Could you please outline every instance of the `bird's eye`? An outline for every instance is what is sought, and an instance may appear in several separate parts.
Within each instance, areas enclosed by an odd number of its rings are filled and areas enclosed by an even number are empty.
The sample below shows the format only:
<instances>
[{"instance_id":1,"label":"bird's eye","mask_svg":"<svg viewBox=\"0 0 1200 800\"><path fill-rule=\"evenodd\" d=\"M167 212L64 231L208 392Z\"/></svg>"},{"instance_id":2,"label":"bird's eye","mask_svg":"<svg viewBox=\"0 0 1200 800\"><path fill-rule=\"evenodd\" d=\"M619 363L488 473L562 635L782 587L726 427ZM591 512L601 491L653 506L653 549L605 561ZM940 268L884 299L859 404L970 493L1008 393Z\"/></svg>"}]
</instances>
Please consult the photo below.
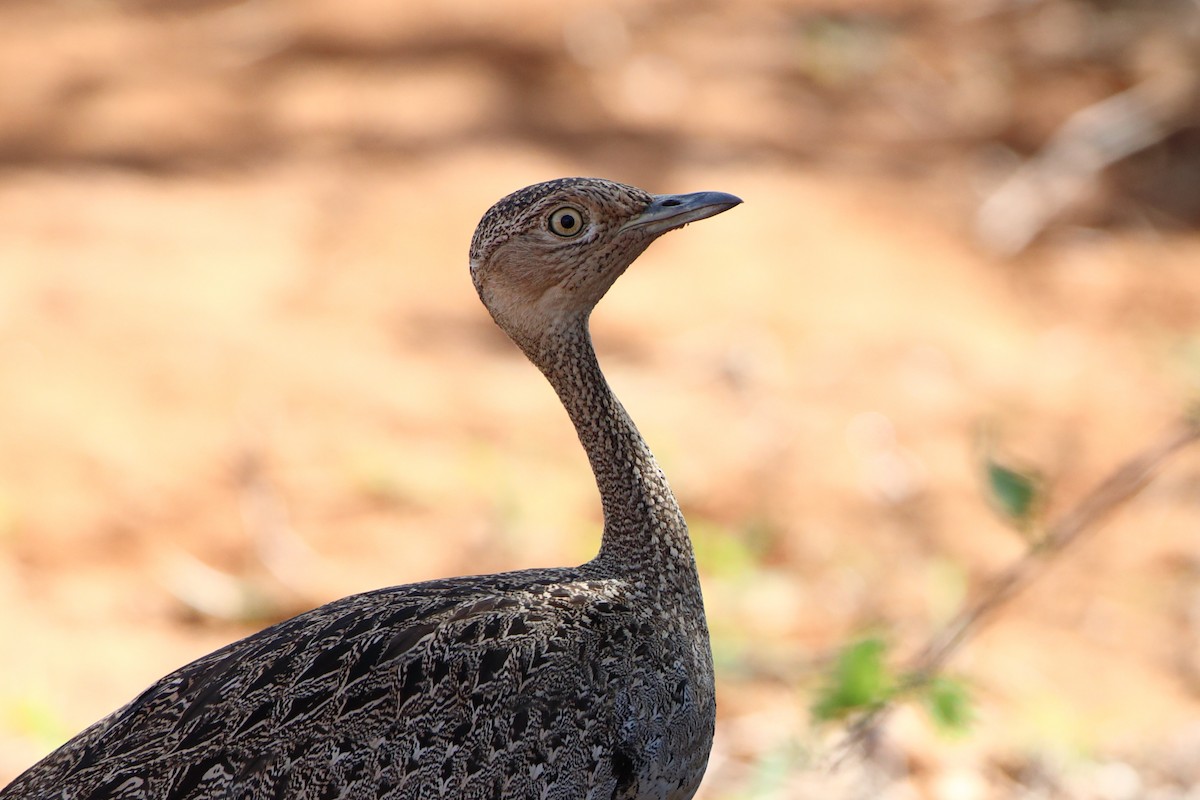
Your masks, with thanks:
<instances>
[{"instance_id":1,"label":"bird's eye","mask_svg":"<svg viewBox=\"0 0 1200 800\"><path fill-rule=\"evenodd\" d=\"M553 233L561 237L570 238L579 234L584 229L584 217L582 211L570 206L563 206L552 212L548 219L548 226Z\"/></svg>"}]
</instances>

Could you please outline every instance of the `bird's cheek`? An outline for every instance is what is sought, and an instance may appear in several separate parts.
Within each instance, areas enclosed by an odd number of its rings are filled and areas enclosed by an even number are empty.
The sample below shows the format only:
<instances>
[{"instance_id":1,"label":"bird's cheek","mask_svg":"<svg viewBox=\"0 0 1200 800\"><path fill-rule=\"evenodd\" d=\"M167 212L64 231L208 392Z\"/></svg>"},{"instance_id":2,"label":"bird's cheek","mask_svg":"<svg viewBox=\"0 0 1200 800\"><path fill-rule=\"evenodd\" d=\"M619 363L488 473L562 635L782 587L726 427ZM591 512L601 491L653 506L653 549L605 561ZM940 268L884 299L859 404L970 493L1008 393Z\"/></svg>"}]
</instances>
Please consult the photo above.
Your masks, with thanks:
<instances>
[{"instance_id":1,"label":"bird's cheek","mask_svg":"<svg viewBox=\"0 0 1200 800\"><path fill-rule=\"evenodd\" d=\"M561 285L555 285L548 288L536 301L534 305L539 316L547 320L553 319L582 310L586 302L577 288Z\"/></svg>"}]
</instances>

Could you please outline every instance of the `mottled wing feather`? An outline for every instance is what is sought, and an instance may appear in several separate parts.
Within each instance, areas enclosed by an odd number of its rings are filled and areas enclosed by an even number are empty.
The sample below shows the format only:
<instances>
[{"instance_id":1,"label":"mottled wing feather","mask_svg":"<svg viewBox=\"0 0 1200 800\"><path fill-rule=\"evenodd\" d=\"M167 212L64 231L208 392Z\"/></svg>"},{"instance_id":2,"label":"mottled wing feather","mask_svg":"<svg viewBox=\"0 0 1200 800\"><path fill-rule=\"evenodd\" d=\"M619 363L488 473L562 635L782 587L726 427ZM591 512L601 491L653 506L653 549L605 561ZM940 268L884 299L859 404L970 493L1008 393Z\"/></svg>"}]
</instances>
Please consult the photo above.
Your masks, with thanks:
<instances>
[{"instance_id":1,"label":"mottled wing feather","mask_svg":"<svg viewBox=\"0 0 1200 800\"><path fill-rule=\"evenodd\" d=\"M473 577L382 590L340 600L255 634L181 668L29 770L0 794L4 800L91 800L309 797L420 798L533 798L535 787L552 787L548 797L613 797L632 757L617 753L621 732L612 701L631 665L632 647L627 611L608 587L582 581L574 570L551 570L492 576L484 587Z\"/></svg>"}]
</instances>

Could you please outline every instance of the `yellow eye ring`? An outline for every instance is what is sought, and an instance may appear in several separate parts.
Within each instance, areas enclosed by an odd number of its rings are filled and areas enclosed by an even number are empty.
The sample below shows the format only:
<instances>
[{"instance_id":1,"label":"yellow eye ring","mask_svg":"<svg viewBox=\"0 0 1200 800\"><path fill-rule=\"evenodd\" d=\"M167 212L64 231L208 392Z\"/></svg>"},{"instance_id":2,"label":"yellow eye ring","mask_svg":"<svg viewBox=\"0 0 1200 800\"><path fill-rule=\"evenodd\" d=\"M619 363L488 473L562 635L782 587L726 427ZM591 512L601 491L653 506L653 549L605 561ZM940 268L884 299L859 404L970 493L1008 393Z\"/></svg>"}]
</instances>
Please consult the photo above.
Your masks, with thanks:
<instances>
[{"instance_id":1,"label":"yellow eye ring","mask_svg":"<svg viewBox=\"0 0 1200 800\"><path fill-rule=\"evenodd\" d=\"M551 232L563 238L571 238L580 234L585 226L585 220L583 212L577 208L570 206L563 206L553 211L548 218L548 226Z\"/></svg>"}]
</instances>

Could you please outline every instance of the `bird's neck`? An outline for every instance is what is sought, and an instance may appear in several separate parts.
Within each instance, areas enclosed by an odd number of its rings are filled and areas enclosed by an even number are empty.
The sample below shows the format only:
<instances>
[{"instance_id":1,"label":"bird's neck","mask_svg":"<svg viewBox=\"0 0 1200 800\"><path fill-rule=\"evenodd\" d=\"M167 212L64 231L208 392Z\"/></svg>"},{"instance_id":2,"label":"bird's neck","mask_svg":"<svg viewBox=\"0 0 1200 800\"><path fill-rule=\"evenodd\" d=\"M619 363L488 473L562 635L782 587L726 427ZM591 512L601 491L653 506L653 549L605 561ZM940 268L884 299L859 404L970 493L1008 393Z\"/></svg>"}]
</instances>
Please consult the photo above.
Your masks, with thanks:
<instances>
[{"instance_id":1,"label":"bird's neck","mask_svg":"<svg viewBox=\"0 0 1200 800\"><path fill-rule=\"evenodd\" d=\"M549 380L567 411L589 459L601 496L604 518L604 531L600 553L593 564L602 569L617 571L644 582L648 589L691 594L699 591L692 548L683 516L663 473L641 435L601 373L585 319L564 327L541 341L535 352L526 351Z\"/></svg>"}]
</instances>

